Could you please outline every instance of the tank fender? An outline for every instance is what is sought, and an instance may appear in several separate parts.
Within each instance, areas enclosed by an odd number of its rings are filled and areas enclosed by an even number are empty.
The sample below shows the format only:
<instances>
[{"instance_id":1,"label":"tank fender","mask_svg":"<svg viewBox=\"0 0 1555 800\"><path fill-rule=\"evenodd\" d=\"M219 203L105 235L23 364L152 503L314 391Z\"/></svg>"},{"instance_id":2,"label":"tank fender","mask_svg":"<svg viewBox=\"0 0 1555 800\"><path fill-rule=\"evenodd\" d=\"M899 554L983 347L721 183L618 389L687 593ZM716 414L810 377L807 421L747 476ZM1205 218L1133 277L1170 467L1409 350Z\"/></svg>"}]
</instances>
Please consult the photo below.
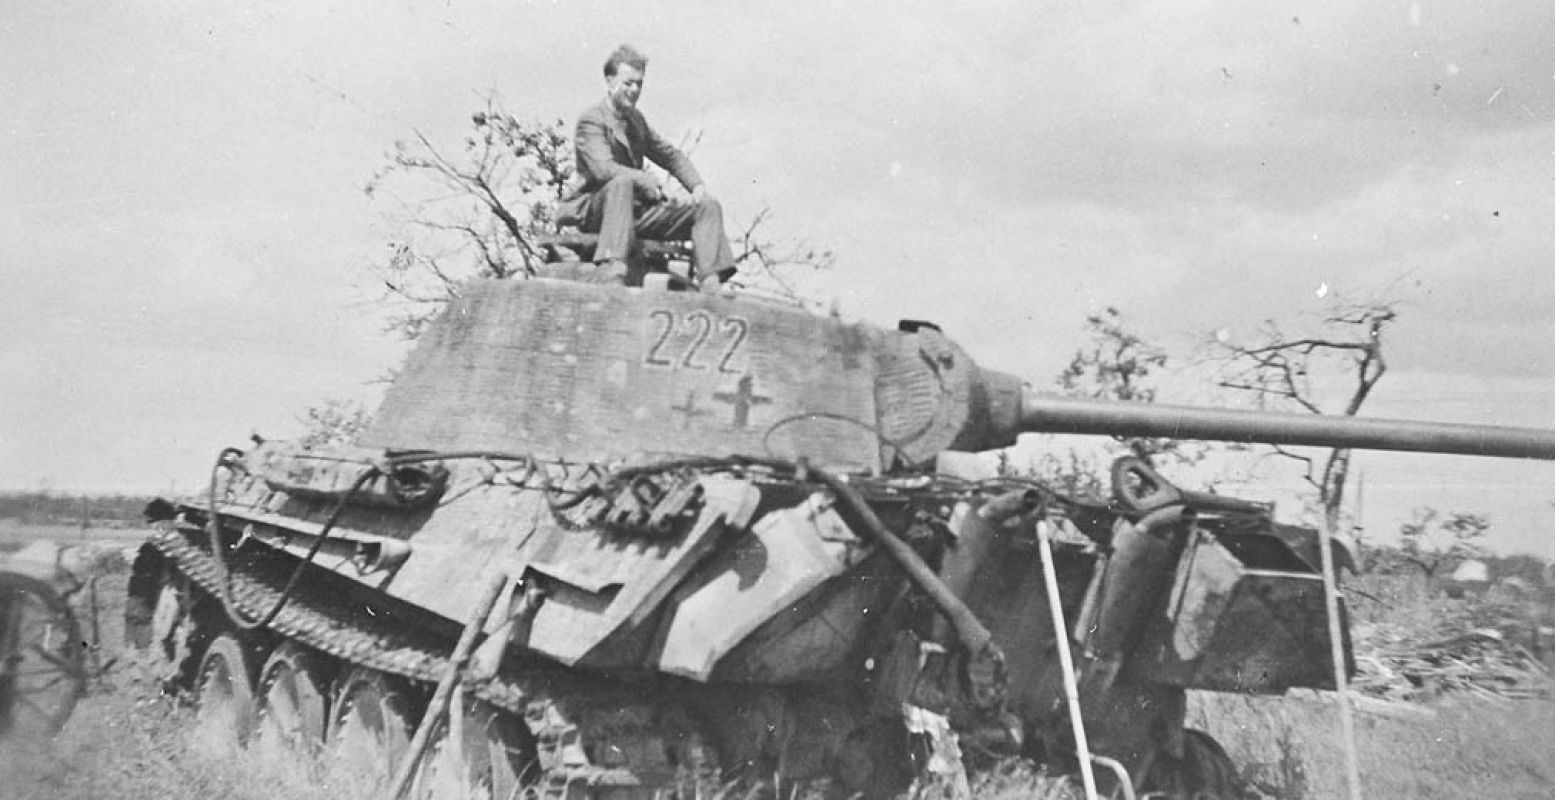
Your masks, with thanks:
<instances>
[{"instance_id":1,"label":"tank fender","mask_svg":"<svg viewBox=\"0 0 1555 800\"><path fill-rule=\"evenodd\" d=\"M649 622L680 584L728 540L726 533L746 528L762 497L759 488L745 479L710 476L700 479L705 502L693 526L676 539L622 549L614 558L609 550L602 550L589 559L566 562L554 558L532 561L515 570L526 587L534 583L547 593L543 603L529 615L527 640L520 644L571 666L585 660L585 666L599 668L642 667L639 650L620 646L620 636ZM514 613L523 608L522 602L513 603Z\"/></svg>"},{"instance_id":2,"label":"tank fender","mask_svg":"<svg viewBox=\"0 0 1555 800\"><path fill-rule=\"evenodd\" d=\"M308 448L298 443L278 440L260 443L244 457L245 467L272 489L292 496L329 501L347 501L353 504L398 509L423 509L440 498L447 486L451 471L440 461L432 460L397 463L390 452L382 449L341 445L319 448Z\"/></svg>"},{"instance_id":3,"label":"tank fender","mask_svg":"<svg viewBox=\"0 0 1555 800\"><path fill-rule=\"evenodd\" d=\"M760 626L790 607L825 581L841 574L869 552L824 496L815 493L800 504L765 515L752 526L749 534L738 538L715 557L709 578L680 592L674 600L659 660L661 670L705 682L710 677L717 662ZM829 646L851 648L852 642L832 641Z\"/></svg>"}]
</instances>

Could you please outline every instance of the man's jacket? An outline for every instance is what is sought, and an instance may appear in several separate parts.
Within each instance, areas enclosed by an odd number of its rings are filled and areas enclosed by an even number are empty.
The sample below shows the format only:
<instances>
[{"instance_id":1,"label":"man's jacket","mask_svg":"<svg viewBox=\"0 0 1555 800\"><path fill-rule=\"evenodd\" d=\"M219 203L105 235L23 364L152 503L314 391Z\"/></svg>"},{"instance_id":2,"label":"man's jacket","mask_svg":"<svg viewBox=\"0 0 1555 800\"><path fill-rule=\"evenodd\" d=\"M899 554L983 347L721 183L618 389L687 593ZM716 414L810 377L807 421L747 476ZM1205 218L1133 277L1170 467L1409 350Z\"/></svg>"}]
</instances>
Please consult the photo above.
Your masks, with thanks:
<instances>
[{"instance_id":1,"label":"man's jacket","mask_svg":"<svg viewBox=\"0 0 1555 800\"><path fill-rule=\"evenodd\" d=\"M643 192L653 191L657 183L643 171L644 158L665 169L690 191L703 181L687 156L655 132L636 108L618 114L608 100L584 110L579 119L575 135L575 164L579 182L562 202L561 216L565 218L581 207L581 201L613 178L626 173Z\"/></svg>"}]
</instances>

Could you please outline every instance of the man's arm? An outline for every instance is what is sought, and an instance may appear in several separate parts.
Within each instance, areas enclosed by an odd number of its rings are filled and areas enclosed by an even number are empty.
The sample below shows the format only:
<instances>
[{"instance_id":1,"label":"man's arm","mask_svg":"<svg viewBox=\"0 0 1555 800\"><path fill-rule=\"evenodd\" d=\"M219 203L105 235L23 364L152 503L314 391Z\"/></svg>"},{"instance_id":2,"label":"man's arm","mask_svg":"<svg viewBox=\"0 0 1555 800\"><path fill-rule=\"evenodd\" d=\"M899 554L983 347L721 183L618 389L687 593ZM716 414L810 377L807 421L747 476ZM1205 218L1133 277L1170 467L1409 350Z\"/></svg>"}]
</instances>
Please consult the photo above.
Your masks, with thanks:
<instances>
[{"instance_id":1,"label":"man's arm","mask_svg":"<svg viewBox=\"0 0 1555 800\"><path fill-rule=\"evenodd\" d=\"M649 125L639 113L638 118L644 137L644 155L651 161L666 170L689 191L695 194L700 190L705 191L701 177L688 157L676 147L660 136Z\"/></svg>"}]
</instances>

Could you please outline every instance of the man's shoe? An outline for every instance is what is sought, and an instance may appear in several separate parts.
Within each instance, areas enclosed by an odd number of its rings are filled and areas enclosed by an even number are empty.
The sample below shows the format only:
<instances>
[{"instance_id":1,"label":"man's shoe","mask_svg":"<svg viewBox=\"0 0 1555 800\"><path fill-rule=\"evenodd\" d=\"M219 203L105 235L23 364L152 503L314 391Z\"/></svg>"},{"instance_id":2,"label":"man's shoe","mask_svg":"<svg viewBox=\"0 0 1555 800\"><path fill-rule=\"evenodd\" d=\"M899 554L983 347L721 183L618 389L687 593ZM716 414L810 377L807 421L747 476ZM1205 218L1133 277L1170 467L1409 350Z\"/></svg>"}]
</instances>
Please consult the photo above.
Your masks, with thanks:
<instances>
[{"instance_id":1,"label":"man's shoe","mask_svg":"<svg viewBox=\"0 0 1555 800\"><path fill-rule=\"evenodd\" d=\"M592 273L586 278L584 282L600 285L624 286L627 280L628 268L625 261L618 259L608 259L595 264Z\"/></svg>"},{"instance_id":2,"label":"man's shoe","mask_svg":"<svg viewBox=\"0 0 1555 800\"><path fill-rule=\"evenodd\" d=\"M729 289L722 279L719 274L712 274L701 278L697 283L698 292L704 294L716 294Z\"/></svg>"}]
</instances>

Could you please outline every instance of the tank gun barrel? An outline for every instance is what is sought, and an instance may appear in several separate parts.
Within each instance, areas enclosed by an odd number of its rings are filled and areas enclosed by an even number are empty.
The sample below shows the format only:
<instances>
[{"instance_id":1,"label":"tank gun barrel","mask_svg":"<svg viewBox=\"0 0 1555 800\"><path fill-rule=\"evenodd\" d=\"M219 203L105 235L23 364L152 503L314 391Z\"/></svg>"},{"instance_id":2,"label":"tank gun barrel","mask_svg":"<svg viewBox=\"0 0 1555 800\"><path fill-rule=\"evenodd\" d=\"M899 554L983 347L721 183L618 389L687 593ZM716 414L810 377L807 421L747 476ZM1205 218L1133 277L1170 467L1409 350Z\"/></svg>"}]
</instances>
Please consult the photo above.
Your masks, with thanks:
<instances>
[{"instance_id":1,"label":"tank gun barrel","mask_svg":"<svg viewBox=\"0 0 1555 800\"><path fill-rule=\"evenodd\" d=\"M1018 427L1025 432L1061 433L1207 440L1284 445L1363 449L1555 460L1555 430L1236 410L1098 400L1040 393L1027 389L1022 396Z\"/></svg>"}]
</instances>

